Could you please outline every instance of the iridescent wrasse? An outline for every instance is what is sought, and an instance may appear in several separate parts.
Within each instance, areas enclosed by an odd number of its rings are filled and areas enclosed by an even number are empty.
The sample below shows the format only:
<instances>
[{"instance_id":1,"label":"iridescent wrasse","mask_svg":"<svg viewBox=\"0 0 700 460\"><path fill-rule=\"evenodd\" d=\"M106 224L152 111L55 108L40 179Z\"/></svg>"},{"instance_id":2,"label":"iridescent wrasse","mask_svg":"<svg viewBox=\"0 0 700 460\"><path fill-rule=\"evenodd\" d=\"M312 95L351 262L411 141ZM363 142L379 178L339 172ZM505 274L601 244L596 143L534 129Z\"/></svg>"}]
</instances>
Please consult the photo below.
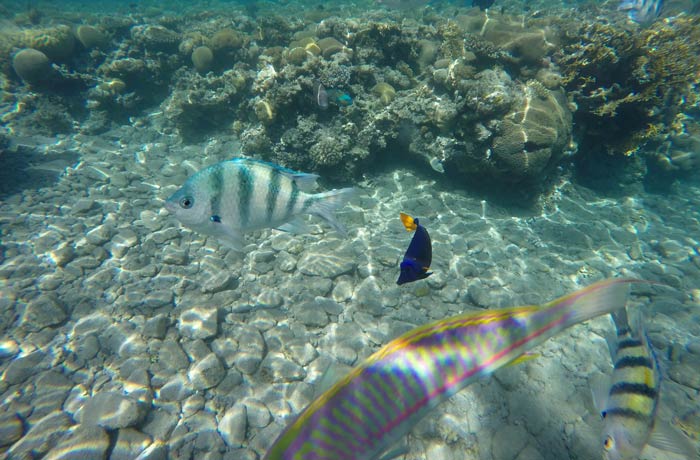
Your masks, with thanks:
<instances>
[{"instance_id":1,"label":"iridescent wrasse","mask_svg":"<svg viewBox=\"0 0 700 460\"><path fill-rule=\"evenodd\" d=\"M400 285L426 278L432 274L429 270L432 260L432 249L430 236L425 228L420 224L418 219L415 219L404 213L400 213L401 220L407 231L415 231L414 235L400 265L400 274L396 284Z\"/></svg>"},{"instance_id":2,"label":"iridescent wrasse","mask_svg":"<svg viewBox=\"0 0 700 460\"><path fill-rule=\"evenodd\" d=\"M628 16L631 20L644 25L649 24L659 17L663 4L663 0L623 0L617 10L628 11Z\"/></svg>"},{"instance_id":3,"label":"iridescent wrasse","mask_svg":"<svg viewBox=\"0 0 700 460\"><path fill-rule=\"evenodd\" d=\"M614 366L612 377L607 384L599 380L593 389L594 398L604 420L602 436L603 455L606 460L638 460L647 443L659 449L683 455L688 459L695 459L695 449L685 437L669 425L657 420L661 380L661 373L657 358L646 335L643 330L639 316L634 329L630 327L626 311L622 309L612 314L616 330L616 340L609 340Z\"/></svg>"},{"instance_id":4,"label":"iridescent wrasse","mask_svg":"<svg viewBox=\"0 0 700 460\"><path fill-rule=\"evenodd\" d=\"M273 228L287 231L306 232L306 227L300 216L312 213L322 218L335 229L344 234L344 228L334 219L333 212L347 202L353 192L352 187L313 194L309 193L315 185L317 175L297 172L274 164L250 159L236 159L218 163L201 170L187 180L181 188L166 200L165 207L184 225L202 234L213 236L232 248L240 251L243 246L243 233L258 229Z\"/></svg>"},{"instance_id":5,"label":"iridescent wrasse","mask_svg":"<svg viewBox=\"0 0 700 460\"><path fill-rule=\"evenodd\" d=\"M415 328L384 346L316 399L294 420L286 427L265 455L265 460L376 460L413 428L416 423L432 409L477 379L523 357L527 351L574 325L625 306L630 283L639 282L631 279L608 279L540 306L527 306L458 315Z\"/></svg>"}]
</instances>

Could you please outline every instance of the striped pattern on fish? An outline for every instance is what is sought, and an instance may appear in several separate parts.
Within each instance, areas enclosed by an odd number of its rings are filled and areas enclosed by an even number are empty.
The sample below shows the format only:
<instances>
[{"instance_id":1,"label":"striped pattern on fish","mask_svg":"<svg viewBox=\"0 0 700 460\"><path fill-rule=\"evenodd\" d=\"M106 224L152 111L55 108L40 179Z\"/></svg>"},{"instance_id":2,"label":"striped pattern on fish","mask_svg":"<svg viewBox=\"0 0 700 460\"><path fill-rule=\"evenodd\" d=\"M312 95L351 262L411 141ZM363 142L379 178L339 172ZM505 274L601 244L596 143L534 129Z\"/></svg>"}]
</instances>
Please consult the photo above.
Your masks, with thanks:
<instances>
[{"instance_id":1,"label":"striped pattern on fish","mask_svg":"<svg viewBox=\"0 0 700 460\"><path fill-rule=\"evenodd\" d=\"M459 315L415 328L384 346L309 405L281 434L266 454L265 460L372 460L377 458L410 430L429 411L479 377L490 373L520 357L529 350L571 326L599 315L610 312L625 305L629 284L638 281L627 279L609 279L540 306L528 306Z\"/></svg>"},{"instance_id":2,"label":"striped pattern on fish","mask_svg":"<svg viewBox=\"0 0 700 460\"><path fill-rule=\"evenodd\" d=\"M602 414L604 418L603 440L604 456L608 459L637 459L648 440L653 429L659 401L660 372L658 362L646 336L640 328L633 332L630 327L626 312L623 308L612 315L616 327L617 339L616 350L613 357L614 367L612 378Z\"/></svg>"},{"instance_id":3,"label":"striped pattern on fish","mask_svg":"<svg viewBox=\"0 0 700 460\"><path fill-rule=\"evenodd\" d=\"M200 171L188 179L182 187L166 200L165 207L184 225L200 233L217 237L228 245L239 250L243 247L243 233L264 228L279 228L303 232L305 228L304 223L295 220L303 214L314 214L323 218L335 229L343 233L345 229L333 218L333 212L347 201L353 192L353 188L348 188L313 194L309 193L319 176L297 172L269 163L248 159L236 159L215 164Z\"/></svg>"}]
</instances>

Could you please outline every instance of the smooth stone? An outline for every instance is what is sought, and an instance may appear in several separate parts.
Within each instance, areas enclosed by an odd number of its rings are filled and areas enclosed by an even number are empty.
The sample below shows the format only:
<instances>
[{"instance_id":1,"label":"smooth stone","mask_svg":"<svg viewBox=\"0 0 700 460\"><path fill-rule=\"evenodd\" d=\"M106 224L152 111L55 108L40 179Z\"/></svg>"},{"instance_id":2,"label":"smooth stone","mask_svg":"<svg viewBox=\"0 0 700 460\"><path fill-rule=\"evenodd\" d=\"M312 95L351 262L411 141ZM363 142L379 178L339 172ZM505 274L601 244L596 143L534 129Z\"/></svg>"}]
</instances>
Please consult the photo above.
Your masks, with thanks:
<instances>
[{"instance_id":1,"label":"smooth stone","mask_svg":"<svg viewBox=\"0 0 700 460\"><path fill-rule=\"evenodd\" d=\"M85 404L78 414L81 423L87 425L97 425L107 429L115 429L133 426L140 422L144 415L137 402L128 397L118 393L108 391L99 393L90 398Z\"/></svg>"},{"instance_id":2,"label":"smooth stone","mask_svg":"<svg viewBox=\"0 0 700 460\"><path fill-rule=\"evenodd\" d=\"M11 339L2 339L0 342L0 360L9 360L13 358L18 354L20 350L19 346L15 340Z\"/></svg>"},{"instance_id":3,"label":"smooth stone","mask_svg":"<svg viewBox=\"0 0 700 460\"><path fill-rule=\"evenodd\" d=\"M327 313L323 310L314 302L306 302L299 306L298 306L294 313L296 320L309 327L323 327L327 325L329 321Z\"/></svg>"},{"instance_id":4,"label":"smooth stone","mask_svg":"<svg viewBox=\"0 0 700 460\"><path fill-rule=\"evenodd\" d=\"M218 423L217 429L227 446L235 448L242 446L246 439L247 419L247 415L246 406L237 402L232 407L228 409Z\"/></svg>"},{"instance_id":5,"label":"smooth stone","mask_svg":"<svg viewBox=\"0 0 700 460\"><path fill-rule=\"evenodd\" d=\"M12 361L9 364L2 375L2 380L11 385L20 383L29 377L35 374L38 370L48 368L48 363L41 364L47 354L40 350L36 350L26 355L19 355Z\"/></svg>"},{"instance_id":6,"label":"smooth stone","mask_svg":"<svg viewBox=\"0 0 700 460\"><path fill-rule=\"evenodd\" d=\"M211 347L213 352L224 362L226 367L229 368L234 365L234 359L238 349L238 342L233 338L224 336L226 337L220 337L211 342Z\"/></svg>"},{"instance_id":7,"label":"smooth stone","mask_svg":"<svg viewBox=\"0 0 700 460\"><path fill-rule=\"evenodd\" d=\"M528 443L529 435L523 426L519 425L504 425L495 431L491 446L492 455L494 459L515 460L520 452L525 448Z\"/></svg>"},{"instance_id":8,"label":"smooth stone","mask_svg":"<svg viewBox=\"0 0 700 460\"><path fill-rule=\"evenodd\" d=\"M114 232L113 227L109 224L102 224L90 230L86 234L86 240L91 244L95 246L99 246L105 243L111 239Z\"/></svg>"},{"instance_id":9,"label":"smooth stone","mask_svg":"<svg viewBox=\"0 0 700 460\"><path fill-rule=\"evenodd\" d=\"M78 425L67 437L62 439L55 447L52 447L48 454L43 458L46 460L63 460L106 459L107 451L109 448L109 438L105 430L97 426L83 425ZM110 456L110 460L115 457Z\"/></svg>"},{"instance_id":10,"label":"smooth stone","mask_svg":"<svg viewBox=\"0 0 700 460\"><path fill-rule=\"evenodd\" d=\"M249 399L244 402L246 409L246 417L248 426L255 428L264 428L271 422L272 418L271 414L267 406L262 401L254 399Z\"/></svg>"},{"instance_id":11,"label":"smooth stone","mask_svg":"<svg viewBox=\"0 0 700 460\"><path fill-rule=\"evenodd\" d=\"M57 411L46 416L40 420L18 441L8 450L8 458L16 459L30 459L40 457L54 447L59 439L69 430L72 425L70 417L63 412Z\"/></svg>"},{"instance_id":12,"label":"smooth stone","mask_svg":"<svg viewBox=\"0 0 700 460\"><path fill-rule=\"evenodd\" d=\"M341 275L353 272L356 267L356 262L350 258L337 256L332 254L325 254L305 253L297 263L297 267L300 272L307 275L323 277L324 278L334 278Z\"/></svg>"},{"instance_id":13,"label":"smooth stone","mask_svg":"<svg viewBox=\"0 0 700 460\"><path fill-rule=\"evenodd\" d=\"M256 307L265 308L275 308L279 307L283 304L284 300L282 296L275 290L270 289L266 289L261 292L256 301Z\"/></svg>"},{"instance_id":14,"label":"smooth stone","mask_svg":"<svg viewBox=\"0 0 700 460\"><path fill-rule=\"evenodd\" d=\"M170 338L163 341L163 342L158 352L158 357L159 363L163 364L166 368L174 370L181 370L186 369L189 365L189 360L179 344Z\"/></svg>"},{"instance_id":15,"label":"smooth stone","mask_svg":"<svg viewBox=\"0 0 700 460\"><path fill-rule=\"evenodd\" d=\"M164 314L159 314L154 317L148 319L145 323L141 334L145 337L161 339L165 337L169 323L168 317Z\"/></svg>"},{"instance_id":16,"label":"smooth stone","mask_svg":"<svg viewBox=\"0 0 700 460\"><path fill-rule=\"evenodd\" d=\"M167 460L167 449L165 445L158 443L153 443L137 456L135 460Z\"/></svg>"},{"instance_id":17,"label":"smooth stone","mask_svg":"<svg viewBox=\"0 0 700 460\"><path fill-rule=\"evenodd\" d=\"M382 314L384 310L384 306L382 302L382 294L381 289L378 284L378 280L373 277L368 277L363 280L355 290L354 299L355 302L361 310L374 316L377 316Z\"/></svg>"},{"instance_id":18,"label":"smooth stone","mask_svg":"<svg viewBox=\"0 0 700 460\"><path fill-rule=\"evenodd\" d=\"M226 271L221 271L208 278L204 283L201 289L202 293L215 293L237 288L237 279L230 273Z\"/></svg>"},{"instance_id":19,"label":"smooth stone","mask_svg":"<svg viewBox=\"0 0 700 460\"><path fill-rule=\"evenodd\" d=\"M299 365L287 359L280 353L269 353L262 362L260 368L260 373L268 377L275 383L298 381L303 380L306 376L306 371Z\"/></svg>"},{"instance_id":20,"label":"smooth stone","mask_svg":"<svg viewBox=\"0 0 700 460\"><path fill-rule=\"evenodd\" d=\"M22 324L28 331L38 331L46 327L53 326L60 324L67 319L67 314L66 310L59 300L47 295L39 295L38 297L29 301L24 312L22 320Z\"/></svg>"},{"instance_id":21,"label":"smooth stone","mask_svg":"<svg viewBox=\"0 0 700 460\"><path fill-rule=\"evenodd\" d=\"M207 308L197 307L184 311L180 316L178 328L182 335L191 339L206 339L216 336L218 328L218 324L217 320L218 314L218 310L214 308Z\"/></svg>"},{"instance_id":22,"label":"smooth stone","mask_svg":"<svg viewBox=\"0 0 700 460\"><path fill-rule=\"evenodd\" d=\"M239 345L239 351L236 355L234 362L237 369L244 374L253 374L257 369L264 356L265 346L263 338L258 330L250 327L244 327L239 334L236 335Z\"/></svg>"},{"instance_id":23,"label":"smooth stone","mask_svg":"<svg viewBox=\"0 0 700 460\"><path fill-rule=\"evenodd\" d=\"M137 457L147 448L151 445L152 441L151 437L133 428L125 428L118 431L116 442L112 451L109 456L109 460L131 460Z\"/></svg>"},{"instance_id":24,"label":"smooth stone","mask_svg":"<svg viewBox=\"0 0 700 460\"><path fill-rule=\"evenodd\" d=\"M193 366L188 373L188 376L194 388L198 390L204 390L215 386L221 382L226 374L225 370L218 358L214 353L211 353Z\"/></svg>"},{"instance_id":25,"label":"smooth stone","mask_svg":"<svg viewBox=\"0 0 700 460\"><path fill-rule=\"evenodd\" d=\"M0 446L6 446L13 443L22 437L23 431L23 426L22 422L15 413L6 412L0 415Z\"/></svg>"},{"instance_id":26,"label":"smooth stone","mask_svg":"<svg viewBox=\"0 0 700 460\"><path fill-rule=\"evenodd\" d=\"M194 391L190 384L185 377L179 374L177 374L161 387L158 393L158 398L164 401L182 401L191 395Z\"/></svg>"},{"instance_id":27,"label":"smooth stone","mask_svg":"<svg viewBox=\"0 0 700 460\"><path fill-rule=\"evenodd\" d=\"M141 429L145 433L150 436L155 440L162 441L166 441L169 437L175 427L178 424L179 416L163 409L158 408L149 412L149 413Z\"/></svg>"},{"instance_id":28,"label":"smooth stone","mask_svg":"<svg viewBox=\"0 0 700 460\"><path fill-rule=\"evenodd\" d=\"M319 355L315 348L311 344L304 340L293 339L293 341L287 343L286 348L288 351L289 357L301 366L306 366L314 360Z\"/></svg>"}]
</instances>

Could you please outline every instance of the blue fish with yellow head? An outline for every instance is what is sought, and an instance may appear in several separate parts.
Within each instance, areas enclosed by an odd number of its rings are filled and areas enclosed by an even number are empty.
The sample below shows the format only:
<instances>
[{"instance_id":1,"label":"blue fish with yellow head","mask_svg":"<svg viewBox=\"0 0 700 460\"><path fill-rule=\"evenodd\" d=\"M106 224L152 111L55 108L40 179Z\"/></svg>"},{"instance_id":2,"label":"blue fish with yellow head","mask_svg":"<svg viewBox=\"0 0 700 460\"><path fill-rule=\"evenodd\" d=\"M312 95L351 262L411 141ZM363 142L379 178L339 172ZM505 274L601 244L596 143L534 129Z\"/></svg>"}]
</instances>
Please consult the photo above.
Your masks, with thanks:
<instances>
[{"instance_id":1,"label":"blue fish with yellow head","mask_svg":"<svg viewBox=\"0 0 700 460\"><path fill-rule=\"evenodd\" d=\"M427 278L433 273L428 271L432 261L432 249L430 236L425 228L421 225L418 220L404 213L400 213L401 220L407 231L415 231L412 239L400 265L400 274L397 283L399 285Z\"/></svg>"}]
</instances>

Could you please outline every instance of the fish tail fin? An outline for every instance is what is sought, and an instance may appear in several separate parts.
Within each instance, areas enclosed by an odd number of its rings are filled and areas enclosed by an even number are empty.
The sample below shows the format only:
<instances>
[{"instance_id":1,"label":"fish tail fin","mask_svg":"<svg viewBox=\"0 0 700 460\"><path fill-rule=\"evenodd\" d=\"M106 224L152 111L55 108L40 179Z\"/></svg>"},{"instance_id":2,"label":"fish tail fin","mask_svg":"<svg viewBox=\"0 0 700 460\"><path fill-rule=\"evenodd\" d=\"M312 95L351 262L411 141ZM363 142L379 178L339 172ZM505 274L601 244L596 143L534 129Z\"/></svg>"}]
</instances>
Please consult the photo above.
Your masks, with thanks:
<instances>
[{"instance_id":1,"label":"fish tail fin","mask_svg":"<svg viewBox=\"0 0 700 460\"><path fill-rule=\"evenodd\" d=\"M335 219L334 212L341 207L352 197L355 192L355 188L349 187L320 193L313 195L314 202L309 209L309 212L322 218L338 232L344 236L347 234L346 229Z\"/></svg>"},{"instance_id":2,"label":"fish tail fin","mask_svg":"<svg viewBox=\"0 0 700 460\"><path fill-rule=\"evenodd\" d=\"M586 320L624 308L626 304L630 289L630 283L647 283L658 284L648 281L623 278L612 278L597 282L580 290L557 299L545 305L545 310L562 310L566 319L562 325L565 328Z\"/></svg>"}]
</instances>

